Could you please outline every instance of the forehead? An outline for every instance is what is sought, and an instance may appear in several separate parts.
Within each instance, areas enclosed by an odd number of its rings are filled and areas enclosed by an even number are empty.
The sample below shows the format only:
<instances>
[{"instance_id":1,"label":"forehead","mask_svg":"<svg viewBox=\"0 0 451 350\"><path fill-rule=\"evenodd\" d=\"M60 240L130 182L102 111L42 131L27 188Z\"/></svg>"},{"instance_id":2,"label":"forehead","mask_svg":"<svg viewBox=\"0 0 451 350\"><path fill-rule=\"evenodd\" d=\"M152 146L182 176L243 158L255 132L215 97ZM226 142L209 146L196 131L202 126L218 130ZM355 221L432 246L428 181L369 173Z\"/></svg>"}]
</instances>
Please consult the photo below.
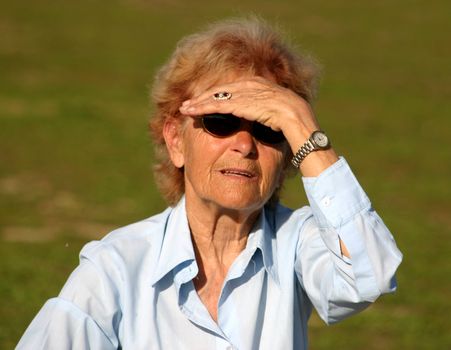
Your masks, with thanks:
<instances>
[{"instance_id":1,"label":"forehead","mask_svg":"<svg viewBox=\"0 0 451 350\"><path fill-rule=\"evenodd\" d=\"M229 72L222 74L210 74L200 77L197 81L192 84L192 97L196 96L209 89L216 85L220 85L225 84L232 83L238 80L247 78L251 78L253 75L246 72L242 72L237 71L233 72Z\"/></svg>"},{"instance_id":2,"label":"forehead","mask_svg":"<svg viewBox=\"0 0 451 350\"><path fill-rule=\"evenodd\" d=\"M277 82L275 78L271 73L262 74L258 75L253 72L249 70L236 70L218 74L213 73L205 75L201 77L191 85L191 96L194 97L215 86L216 85L220 85L232 83L237 81L250 79L255 77L260 76L273 82Z\"/></svg>"}]
</instances>

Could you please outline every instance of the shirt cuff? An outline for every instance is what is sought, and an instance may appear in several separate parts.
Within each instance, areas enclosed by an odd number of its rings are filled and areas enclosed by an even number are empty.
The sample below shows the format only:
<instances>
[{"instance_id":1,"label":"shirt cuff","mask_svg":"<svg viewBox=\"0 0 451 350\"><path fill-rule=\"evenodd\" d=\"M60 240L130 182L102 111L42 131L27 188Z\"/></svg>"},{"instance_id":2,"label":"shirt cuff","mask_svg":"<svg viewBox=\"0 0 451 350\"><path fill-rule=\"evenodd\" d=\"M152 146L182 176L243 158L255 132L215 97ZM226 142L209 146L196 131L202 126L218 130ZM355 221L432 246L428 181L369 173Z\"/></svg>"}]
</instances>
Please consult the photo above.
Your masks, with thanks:
<instances>
[{"instance_id":1,"label":"shirt cuff","mask_svg":"<svg viewBox=\"0 0 451 350\"><path fill-rule=\"evenodd\" d=\"M304 177L302 178L307 197L309 201L312 211L320 228L331 227L337 228L349 221L357 214L363 210L370 208L371 204L367 196L361 187L345 159L341 156L339 160L325 170L317 177Z\"/></svg>"}]
</instances>

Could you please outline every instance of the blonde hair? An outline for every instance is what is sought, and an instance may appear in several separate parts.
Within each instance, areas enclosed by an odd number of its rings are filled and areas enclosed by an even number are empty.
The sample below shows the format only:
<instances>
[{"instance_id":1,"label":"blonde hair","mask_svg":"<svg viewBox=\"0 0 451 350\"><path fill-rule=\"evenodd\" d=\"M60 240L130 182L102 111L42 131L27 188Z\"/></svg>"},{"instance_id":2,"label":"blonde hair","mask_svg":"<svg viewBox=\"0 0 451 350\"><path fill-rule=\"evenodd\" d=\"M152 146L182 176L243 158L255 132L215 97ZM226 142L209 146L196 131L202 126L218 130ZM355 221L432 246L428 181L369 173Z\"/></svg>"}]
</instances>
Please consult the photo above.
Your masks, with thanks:
<instances>
[{"instance_id":1,"label":"blonde hair","mask_svg":"<svg viewBox=\"0 0 451 350\"><path fill-rule=\"evenodd\" d=\"M156 155L156 163L154 167L155 180L163 196L170 205L175 205L184 193L184 170L173 165L170 159L163 136L163 129L165 122L168 118L181 118L179 108L183 101L192 97L193 90L197 82L206 77L219 79L225 72L236 71L248 72L258 76L265 76L269 74L275 78L277 84L290 89L311 103L315 94L318 75L318 67L311 58L305 55L301 55L281 39L280 35L262 20L251 17L251 19L236 19L223 21L212 24L204 31L190 35L182 39L165 65L157 72L154 82L151 97L156 109L150 121L150 128L154 143L154 148ZM289 150L283 170L289 169L289 159L293 156ZM278 200L279 188L269 201L274 202Z\"/></svg>"}]
</instances>

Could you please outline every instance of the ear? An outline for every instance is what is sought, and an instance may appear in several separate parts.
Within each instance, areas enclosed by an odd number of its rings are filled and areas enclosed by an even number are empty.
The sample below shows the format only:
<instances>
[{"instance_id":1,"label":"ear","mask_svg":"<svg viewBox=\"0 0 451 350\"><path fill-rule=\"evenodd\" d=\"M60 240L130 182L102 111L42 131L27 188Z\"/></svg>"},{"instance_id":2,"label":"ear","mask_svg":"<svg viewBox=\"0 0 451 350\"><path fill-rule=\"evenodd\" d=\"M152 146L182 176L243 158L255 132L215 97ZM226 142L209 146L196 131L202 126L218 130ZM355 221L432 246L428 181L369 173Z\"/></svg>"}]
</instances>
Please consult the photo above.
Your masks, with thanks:
<instances>
[{"instance_id":1,"label":"ear","mask_svg":"<svg viewBox=\"0 0 451 350\"><path fill-rule=\"evenodd\" d=\"M183 136L181 122L175 119L176 118L168 117L164 124L163 131L163 136L172 162L177 168L181 168L184 166L183 143Z\"/></svg>"}]
</instances>

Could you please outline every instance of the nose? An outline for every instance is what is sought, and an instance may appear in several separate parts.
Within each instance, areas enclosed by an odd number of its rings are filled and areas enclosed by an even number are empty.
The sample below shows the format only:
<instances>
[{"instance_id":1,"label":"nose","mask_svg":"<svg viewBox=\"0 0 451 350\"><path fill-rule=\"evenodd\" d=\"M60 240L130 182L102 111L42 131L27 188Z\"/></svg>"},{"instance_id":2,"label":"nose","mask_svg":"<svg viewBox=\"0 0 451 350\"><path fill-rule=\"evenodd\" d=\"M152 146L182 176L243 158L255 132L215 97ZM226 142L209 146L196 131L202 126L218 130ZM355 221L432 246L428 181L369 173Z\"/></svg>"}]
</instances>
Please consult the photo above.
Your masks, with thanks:
<instances>
[{"instance_id":1,"label":"nose","mask_svg":"<svg viewBox=\"0 0 451 350\"><path fill-rule=\"evenodd\" d=\"M241 153L243 157L256 156L257 152L256 142L252 135L251 136L250 130L242 129L233 135L232 145L232 149L237 152Z\"/></svg>"}]
</instances>

